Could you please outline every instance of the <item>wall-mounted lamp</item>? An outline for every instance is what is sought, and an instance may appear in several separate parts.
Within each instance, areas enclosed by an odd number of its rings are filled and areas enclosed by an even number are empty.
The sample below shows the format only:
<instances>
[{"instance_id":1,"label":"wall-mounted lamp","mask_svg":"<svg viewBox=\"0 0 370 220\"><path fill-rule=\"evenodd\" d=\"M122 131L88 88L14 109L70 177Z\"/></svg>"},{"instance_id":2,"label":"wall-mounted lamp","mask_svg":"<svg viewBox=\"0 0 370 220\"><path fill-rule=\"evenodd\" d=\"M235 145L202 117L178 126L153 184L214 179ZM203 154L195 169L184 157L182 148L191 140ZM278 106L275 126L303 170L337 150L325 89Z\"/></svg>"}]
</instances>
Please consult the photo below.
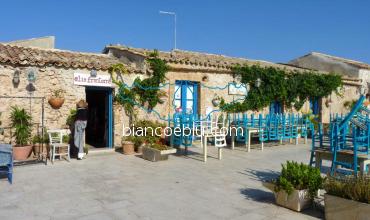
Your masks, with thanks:
<instances>
[{"instance_id":1,"label":"wall-mounted lamp","mask_svg":"<svg viewBox=\"0 0 370 220\"><path fill-rule=\"evenodd\" d=\"M29 83L35 83L36 80L37 70L33 68L28 68L27 71L27 79Z\"/></svg>"},{"instance_id":2,"label":"wall-mounted lamp","mask_svg":"<svg viewBox=\"0 0 370 220\"><path fill-rule=\"evenodd\" d=\"M247 92L251 91L250 90L250 84L248 83L244 85L246 89Z\"/></svg>"},{"instance_id":3,"label":"wall-mounted lamp","mask_svg":"<svg viewBox=\"0 0 370 220\"><path fill-rule=\"evenodd\" d=\"M97 71L95 70L91 70L90 73L91 78L92 77L96 77L97 75Z\"/></svg>"},{"instance_id":4,"label":"wall-mounted lamp","mask_svg":"<svg viewBox=\"0 0 370 220\"><path fill-rule=\"evenodd\" d=\"M21 73L19 69L16 69L13 74L13 78L12 80L13 84L17 86L18 84L19 86L20 80L20 73Z\"/></svg>"},{"instance_id":5,"label":"wall-mounted lamp","mask_svg":"<svg viewBox=\"0 0 370 220\"><path fill-rule=\"evenodd\" d=\"M258 77L255 83L255 86L258 88L261 86L262 80L259 78Z\"/></svg>"}]
</instances>

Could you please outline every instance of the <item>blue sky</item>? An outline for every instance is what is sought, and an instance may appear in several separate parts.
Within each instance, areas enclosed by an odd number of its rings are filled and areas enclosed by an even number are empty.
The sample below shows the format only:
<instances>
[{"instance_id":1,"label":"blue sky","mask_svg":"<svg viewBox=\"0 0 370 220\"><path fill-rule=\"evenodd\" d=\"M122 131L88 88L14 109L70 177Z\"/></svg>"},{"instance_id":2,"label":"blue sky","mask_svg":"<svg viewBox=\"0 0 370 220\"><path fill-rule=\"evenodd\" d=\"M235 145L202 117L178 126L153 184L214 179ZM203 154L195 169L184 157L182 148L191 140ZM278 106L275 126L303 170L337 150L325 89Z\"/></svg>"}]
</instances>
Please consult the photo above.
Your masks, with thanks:
<instances>
[{"instance_id":1,"label":"blue sky","mask_svg":"<svg viewBox=\"0 0 370 220\"><path fill-rule=\"evenodd\" d=\"M279 62L285 62L312 51L321 52L362 61L370 64L370 1L344 0L258 0L252 1L232 0L181 0L142 0L138 1L90 0L41 0L24 1L16 0L1 2L0 18L2 22L0 30L0 42L50 35L56 36L56 48L92 52L101 52L106 44L120 44L136 47L165 50L171 50L173 46L173 18L169 16L159 15L158 10L176 11L178 19L178 27L177 48L183 49Z\"/></svg>"}]
</instances>

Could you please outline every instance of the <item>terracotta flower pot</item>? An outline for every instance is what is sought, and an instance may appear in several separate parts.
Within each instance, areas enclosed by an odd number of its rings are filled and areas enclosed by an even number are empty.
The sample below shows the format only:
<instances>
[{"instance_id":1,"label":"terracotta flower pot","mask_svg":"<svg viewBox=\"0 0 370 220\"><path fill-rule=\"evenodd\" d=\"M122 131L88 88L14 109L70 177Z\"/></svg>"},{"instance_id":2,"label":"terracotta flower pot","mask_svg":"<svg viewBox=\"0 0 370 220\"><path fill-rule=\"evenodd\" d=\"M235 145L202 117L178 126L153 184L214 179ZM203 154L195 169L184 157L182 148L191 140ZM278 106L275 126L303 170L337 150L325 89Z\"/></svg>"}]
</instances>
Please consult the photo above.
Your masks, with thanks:
<instances>
[{"instance_id":1,"label":"terracotta flower pot","mask_svg":"<svg viewBox=\"0 0 370 220\"><path fill-rule=\"evenodd\" d=\"M48 102L52 107L52 108L57 109L59 109L64 103L64 98L57 98L53 97L49 99Z\"/></svg>"},{"instance_id":2,"label":"terracotta flower pot","mask_svg":"<svg viewBox=\"0 0 370 220\"><path fill-rule=\"evenodd\" d=\"M26 145L22 146L16 145L17 146L13 146L13 156L14 160L26 160L30 155L32 151L33 147L32 145Z\"/></svg>"},{"instance_id":3,"label":"terracotta flower pot","mask_svg":"<svg viewBox=\"0 0 370 220\"><path fill-rule=\"evenodd\" d=\"M49 156L48 154L49 152L49 148L48 144L43 144L43 146L40 145L42 144L36 143L38 144L34 144L33 147L33 152L34 156L39 156L41 154Z\"/></svg>"},{"instance_id":4,"label":"terracotta flower pot","mask_svg":"<svg viewBox=\"0 0 370 220\"><path fill-rule=\"evenodd\" d=\"M127 155L134 154L135 152L135 150L134 143L129 141L123 141L122 143L123 153Z\"/></svg>"}]
</instances>

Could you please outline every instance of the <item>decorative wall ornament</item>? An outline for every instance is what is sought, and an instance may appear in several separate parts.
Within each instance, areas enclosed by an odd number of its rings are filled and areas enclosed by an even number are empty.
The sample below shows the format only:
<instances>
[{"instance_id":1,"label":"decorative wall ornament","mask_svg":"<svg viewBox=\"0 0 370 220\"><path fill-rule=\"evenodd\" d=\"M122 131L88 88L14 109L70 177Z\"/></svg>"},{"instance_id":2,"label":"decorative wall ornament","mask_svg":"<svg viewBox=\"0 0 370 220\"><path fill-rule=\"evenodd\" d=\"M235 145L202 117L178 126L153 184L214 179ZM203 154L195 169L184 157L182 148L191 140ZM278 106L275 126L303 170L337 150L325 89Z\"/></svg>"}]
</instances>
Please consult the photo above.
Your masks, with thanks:
<instances>
[{"instance_id":1,"label":"decorative wall ornament","mask_svg":"<svg viewBox=\"0 0 370 220\"><path fill-rule=\"evenodd\" d=\"M19 85L20 81L20 75L21 71L18 69L16 69L13 74L13 78L12 81L14 86L17 87Z\"/></svg>"}]
</instances>

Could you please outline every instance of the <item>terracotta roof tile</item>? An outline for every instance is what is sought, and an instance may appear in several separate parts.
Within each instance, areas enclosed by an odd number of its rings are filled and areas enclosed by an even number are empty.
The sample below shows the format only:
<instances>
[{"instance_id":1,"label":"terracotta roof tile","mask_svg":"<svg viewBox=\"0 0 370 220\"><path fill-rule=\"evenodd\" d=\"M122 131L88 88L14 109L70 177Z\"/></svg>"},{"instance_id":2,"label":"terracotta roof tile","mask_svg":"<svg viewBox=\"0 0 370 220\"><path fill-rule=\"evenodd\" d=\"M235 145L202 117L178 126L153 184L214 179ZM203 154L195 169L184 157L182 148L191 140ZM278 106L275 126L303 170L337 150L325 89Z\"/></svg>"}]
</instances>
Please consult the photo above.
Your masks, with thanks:
<instances>
[{"instance_id":1,"label":"terracotta roof tile","mask_svg":"<svg viewBox=\"0 0 370 220\"><path fill-rule=\"evenodd\" d=\"M242 58L230 57L222 55L213 54L197 52L180 50L174 50L170 52L159 51L159 57L165 61L169 63L177 63L189 65L197 65L205 67L210 67L222 69L230 69L236 65L243 65L247 64L250 65L257 64L263 66L271 66L284 69L283 68L295 70L302 70L301 68L288 66L282 64L278 64L270 62L258 60L254 60ZM139 48L135 48L119 45L109 45L105 47L103 52L108 53L109 49L115 49L128 52L139 55L146 57L150 51L151 52L153 51L151 50Z\"/></svg>"},{"instance_id":2,"label":"terracotta roof tile","mask_svg":"<svg viewBox=\"0 0 370 220\"><path fill-rule=\"evenodd\" d=\"M52 49L43 49L31 47L23 47L5 44L0 43L0 63L10 63L16 65L44 66L55 66L67 68L83 68L101 70L106 70L113 64L121 62L117 58L104 54L83 53L79 52L68 51ZM131 67L127 67L130 72L137 72Z\"/></svg>"}]
</instances>

